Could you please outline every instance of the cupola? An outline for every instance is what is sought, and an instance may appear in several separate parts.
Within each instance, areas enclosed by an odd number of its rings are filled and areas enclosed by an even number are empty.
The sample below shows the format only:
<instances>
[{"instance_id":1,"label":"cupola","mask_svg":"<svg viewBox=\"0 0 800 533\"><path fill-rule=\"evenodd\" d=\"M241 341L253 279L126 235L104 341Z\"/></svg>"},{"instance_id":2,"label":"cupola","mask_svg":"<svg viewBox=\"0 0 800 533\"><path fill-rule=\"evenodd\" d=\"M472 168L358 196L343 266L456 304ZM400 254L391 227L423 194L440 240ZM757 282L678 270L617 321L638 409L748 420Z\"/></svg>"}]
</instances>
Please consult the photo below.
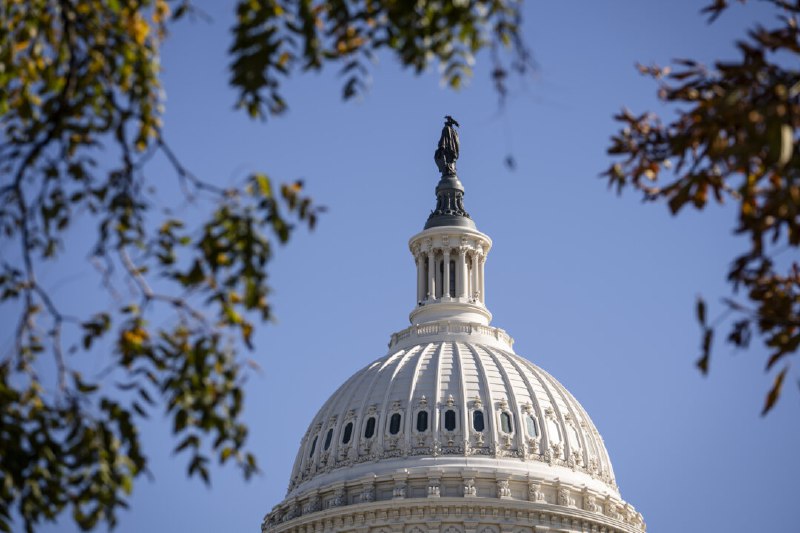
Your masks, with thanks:
<instances>
[{"instance_id":1,"label":"cupola","mask_svg":"<svg viewBox=\"0 0 800 533\"><path fill-rule=\"evenodd\" d=\"M458 177L456 167L460 149L457 128L458 124L452 117L447 116L434 157L441 174L436 190L436 207L431 213L422 231L410 238L409 247L415 259L417 270L417 283L416 306L409 316L412 324L440 321L458 321L488 326L492 316L485 305L484 263L492 244L491 238L479 231L464 206L464 187Z\"/></svg>"}]
</instances>

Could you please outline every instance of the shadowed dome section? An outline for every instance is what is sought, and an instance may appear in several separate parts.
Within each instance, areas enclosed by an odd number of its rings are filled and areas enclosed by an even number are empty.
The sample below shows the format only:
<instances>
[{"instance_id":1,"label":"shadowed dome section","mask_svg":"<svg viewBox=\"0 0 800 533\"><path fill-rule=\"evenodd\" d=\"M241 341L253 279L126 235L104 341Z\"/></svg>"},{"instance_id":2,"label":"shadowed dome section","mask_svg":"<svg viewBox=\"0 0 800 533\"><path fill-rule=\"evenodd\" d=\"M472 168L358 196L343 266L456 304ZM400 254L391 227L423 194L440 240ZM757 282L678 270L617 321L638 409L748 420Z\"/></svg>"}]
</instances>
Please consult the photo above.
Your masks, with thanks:
<instances>
[{"instance_id":1,"label":"shadowed dome section","mask_svg":"<svg viewBox=\"0 0 800 533\"><path fill-rule=\"evenodd\" d=\"M290 495L357 478L368 472L377 476L410 468L497 468L539 479L568 479L577 485L586 485L604 492L618 493L611 464L600 434L583 408L563 386L545 371L514 353L484 344L463 342L430 342L400 350L374 362L355 374L331 396L314 418L301 442L289 486Z\"/></svg>"}]
</instances>

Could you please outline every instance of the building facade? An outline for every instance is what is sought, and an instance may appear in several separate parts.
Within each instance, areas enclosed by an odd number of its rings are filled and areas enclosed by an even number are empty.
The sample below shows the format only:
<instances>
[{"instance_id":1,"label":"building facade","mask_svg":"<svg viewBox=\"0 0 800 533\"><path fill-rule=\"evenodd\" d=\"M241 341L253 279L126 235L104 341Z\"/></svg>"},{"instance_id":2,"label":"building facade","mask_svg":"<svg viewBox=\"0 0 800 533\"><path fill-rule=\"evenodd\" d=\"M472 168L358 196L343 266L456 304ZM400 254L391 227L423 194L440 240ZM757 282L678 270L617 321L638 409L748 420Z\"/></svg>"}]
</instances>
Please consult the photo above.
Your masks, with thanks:
<instances>
[{"instance_id":1,"label":"building facade","mask_svg":"<svg viewBox=\"0 0 800 533\"><path fill-rule=\"evenodd\" d=\"M484 264L493 241L478 230L464 207L464 189L456 173L459 144L456 122L448 116L434 157L442 176L436 188L437 203L422 231L408 242L417 267L416 305L410 315L411 326L391 335L388 354L357 372L332 395L315 416L302 440L293 468L286 498L267 514L262 525L262 533L356 532L371 533L503 533L576 532L634 533L646 530L642 515L622 499L603 440L585 410L565 388L548 373L513 352L513 340L504 330L491 326L491 314L485 304Z\"/></svg>"}]
</instances>

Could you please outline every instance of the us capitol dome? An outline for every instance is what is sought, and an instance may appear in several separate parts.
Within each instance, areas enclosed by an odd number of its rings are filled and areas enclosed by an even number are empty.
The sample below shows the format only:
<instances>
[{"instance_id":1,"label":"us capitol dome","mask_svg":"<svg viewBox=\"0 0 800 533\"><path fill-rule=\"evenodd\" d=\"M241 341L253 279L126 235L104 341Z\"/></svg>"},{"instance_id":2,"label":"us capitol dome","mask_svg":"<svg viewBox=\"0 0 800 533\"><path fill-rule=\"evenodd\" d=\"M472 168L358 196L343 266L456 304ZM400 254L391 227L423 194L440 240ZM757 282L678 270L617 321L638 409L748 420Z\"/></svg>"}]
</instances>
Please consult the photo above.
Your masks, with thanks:
<instances>
[{"instance_id":1,"label":"us capitol dome","mask_svg":"<svg viewBox=\"0 0 800 533\"><path fill-rule=\"evenodd\" d=\"M580 403L550 374L513 351L513 340L504 330L490 325L491 315L485 305L484 264L493 241L479 230L463 206L464 188L456 174L459 145L456 122L448 116L434 157L442 176L436 188L437 205L422 230L408 241L417 269L417 304L410 315L411 326L390 336L388 353L357 372L336 390L314 417L300 443L285 499L269 512L262 523L262 533L356 532L363 533L439 533L640 532L646 529L642 515L621 498L609 456L599 432Z\"/></svg>"}]
</instances>

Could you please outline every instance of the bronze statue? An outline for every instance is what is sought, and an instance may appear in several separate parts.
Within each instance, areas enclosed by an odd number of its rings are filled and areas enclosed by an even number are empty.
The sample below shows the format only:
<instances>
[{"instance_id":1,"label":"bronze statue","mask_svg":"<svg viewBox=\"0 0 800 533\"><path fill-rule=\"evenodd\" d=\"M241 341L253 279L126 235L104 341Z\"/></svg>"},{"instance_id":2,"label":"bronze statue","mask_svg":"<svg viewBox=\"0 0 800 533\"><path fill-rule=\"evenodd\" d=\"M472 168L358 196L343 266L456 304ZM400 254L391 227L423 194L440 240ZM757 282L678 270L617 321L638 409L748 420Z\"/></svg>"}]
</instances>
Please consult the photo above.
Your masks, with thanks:
<instances>
[{"instance_id":1,"label":"bronze statue","mask_svg":"<svg viewBox=\"0 0 800 533\"><path fill-rule=\"evenodd\" d=\"M438 168L442 175L456 175L456 170L455 163L459 156L459 139L458 134L454 127L459 127L458 122L449 115L445 115L445 122L434 158Z\"/></svg>"},{"instance_id":2,"label":"bronze statue","mask_svg":"<svg viewBox=\"0 0 800 533\"><path fill-rule=\"evenodd\" d=\"M440 226L462 226L476 228L465 209L463 204L464 188L456 174L456 161L459 156L459 136L457 130L459 124L451 115L445 115L445 121L434 157L435 162L441 173L441 177L436 187L436 194L437 200L436 207L431 213L425 225L425 229Z\"/></svg>"}]
</instances>

